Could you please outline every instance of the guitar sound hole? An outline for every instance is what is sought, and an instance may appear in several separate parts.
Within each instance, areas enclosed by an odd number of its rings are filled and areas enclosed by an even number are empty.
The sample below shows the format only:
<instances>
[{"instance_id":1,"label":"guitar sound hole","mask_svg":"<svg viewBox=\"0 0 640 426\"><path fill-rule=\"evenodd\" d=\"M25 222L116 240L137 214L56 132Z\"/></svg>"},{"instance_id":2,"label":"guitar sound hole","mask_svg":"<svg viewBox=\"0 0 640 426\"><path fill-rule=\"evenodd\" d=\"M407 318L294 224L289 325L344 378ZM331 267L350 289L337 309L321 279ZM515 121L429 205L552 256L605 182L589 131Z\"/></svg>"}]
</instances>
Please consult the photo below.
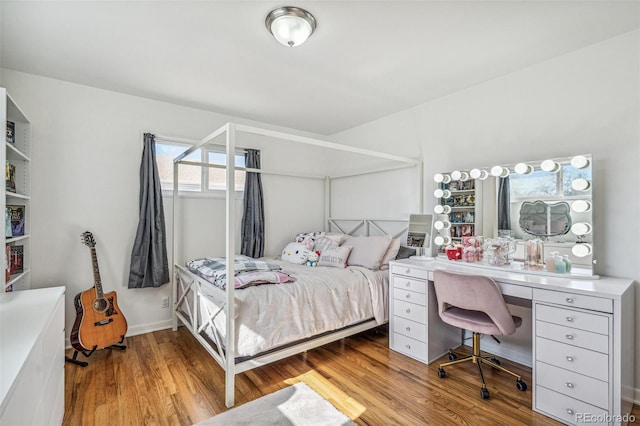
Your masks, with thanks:
<instances>
[{"instance_id":1,"label":"guitar sound hole","mask_svg":"<svg viewBox=\"0 0 640 426\"><path fill-rule=\"evenodd\" d=\"M93 307L95 311L99 312L103 312L107 310L109 306L109 305L106 299L102 298L98 299L95 299L93 303Z\"/></svg>"}]
</instances>

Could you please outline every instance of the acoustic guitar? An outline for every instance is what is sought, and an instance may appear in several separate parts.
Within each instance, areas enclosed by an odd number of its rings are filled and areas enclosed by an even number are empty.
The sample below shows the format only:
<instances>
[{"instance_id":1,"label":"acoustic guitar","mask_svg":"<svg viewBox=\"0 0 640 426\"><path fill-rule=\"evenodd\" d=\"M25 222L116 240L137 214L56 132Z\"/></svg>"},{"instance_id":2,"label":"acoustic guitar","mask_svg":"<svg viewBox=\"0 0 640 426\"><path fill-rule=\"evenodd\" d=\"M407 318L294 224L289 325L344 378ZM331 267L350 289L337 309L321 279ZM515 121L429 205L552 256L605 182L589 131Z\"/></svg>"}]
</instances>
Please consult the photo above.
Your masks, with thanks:
<instances>
[{"instance_id":1,"label":"acoustic guitar","mask_svg":"<svg viewBox=\"0 0 640 426\"><path fill-rule=\"evenodd\" d=\"M94 287L75 295L74 304L76 311L76 319L71 331L70 338L72 347L77 351L84 352L102 349L123 341L127 330L127 321L117 305L117 296L115 290L104 295L103 291L95 248L96 244L92 233L84 232L81 236L82 243L90 247L94 279Z\"/></svg>"}]
</instances>

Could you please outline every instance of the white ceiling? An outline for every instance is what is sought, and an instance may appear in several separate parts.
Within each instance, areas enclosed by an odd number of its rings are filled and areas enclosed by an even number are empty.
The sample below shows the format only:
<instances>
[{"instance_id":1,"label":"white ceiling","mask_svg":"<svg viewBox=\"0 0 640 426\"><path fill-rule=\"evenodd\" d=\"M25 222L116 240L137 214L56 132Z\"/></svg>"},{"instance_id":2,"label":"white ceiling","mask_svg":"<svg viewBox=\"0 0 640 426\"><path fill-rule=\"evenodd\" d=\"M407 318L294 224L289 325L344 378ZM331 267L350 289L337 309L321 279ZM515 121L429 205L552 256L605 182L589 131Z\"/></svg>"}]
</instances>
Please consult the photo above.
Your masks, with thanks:
<instances>
[{"instance_id":1,"label":"white ceiling","mask_svg":"<svg viewBox=\"0 0 640 426\"><path fill-rule=\"evenodd\" d=\"M70 1L0 1L1 67L20 71L323 134L331 134L422 103L551 58L639 28L639 2L608 1L290 1L139 1ZM316 16L319 27L306 44L296 48L287 48L274 41L263 22L270 9L285 5L304 7Z\"/></svg>"}]
</instances>

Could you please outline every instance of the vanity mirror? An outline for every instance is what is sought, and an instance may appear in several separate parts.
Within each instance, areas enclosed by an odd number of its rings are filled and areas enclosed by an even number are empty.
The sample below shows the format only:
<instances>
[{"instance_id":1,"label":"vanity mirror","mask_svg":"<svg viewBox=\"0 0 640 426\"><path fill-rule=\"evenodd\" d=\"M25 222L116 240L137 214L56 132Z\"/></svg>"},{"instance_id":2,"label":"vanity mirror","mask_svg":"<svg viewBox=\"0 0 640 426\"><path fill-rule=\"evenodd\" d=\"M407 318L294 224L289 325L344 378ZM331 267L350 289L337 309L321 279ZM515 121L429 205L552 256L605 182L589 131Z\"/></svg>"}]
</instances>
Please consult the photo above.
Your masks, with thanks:
<instances>
[{"instance_id":1,"label":"vanity mirror","mask_svg":"<svg viewBox=\"0 0 640 426\"><path fill-rule=\"evenodd\" d=\"M592 155L586 154L570 157L549 159L439 173L434 176L436 187L434 195L439 200L434 210L434 242L443 247L451 243L464 243L465 237L482 236L486 238L510 237L515 239L517 248L513 256L515 262L509 266L517 268L526 256L525 249L527 240L539 238L543 241L545 253L557 252L560 256L567 255L573 266L571 275L593 277L593 233L592 210ZM466 228L466 234L461 233L463 225L473 225ZM461 188L473 188L462 194Z\"/></svg>"}]
</instances>

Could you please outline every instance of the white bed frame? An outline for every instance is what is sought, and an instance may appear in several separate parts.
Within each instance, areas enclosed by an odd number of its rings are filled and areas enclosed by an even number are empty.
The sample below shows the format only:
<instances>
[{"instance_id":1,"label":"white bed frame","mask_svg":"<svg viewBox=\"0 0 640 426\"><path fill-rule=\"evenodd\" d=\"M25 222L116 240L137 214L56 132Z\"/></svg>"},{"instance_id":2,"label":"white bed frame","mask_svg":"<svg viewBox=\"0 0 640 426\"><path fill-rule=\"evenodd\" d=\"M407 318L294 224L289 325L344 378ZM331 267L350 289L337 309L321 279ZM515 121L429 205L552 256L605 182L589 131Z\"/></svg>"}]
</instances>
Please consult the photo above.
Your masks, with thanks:
<instances>
[{"instance_id":1,"label":"white bed frame","mask_svg":"<svg viewBox=\"0 0 640 426\"><path fill-rule=\"evenodd\" d=\"M173 213L173 310L172 321L173 331L177 330L178 320L182 322L225 371L225 403L228 408L234 406L235 375L249 370L372 328L378 325L375 320L365 322L254 357L246 361L237 362L235 354L235 319L234 286L226 286L226 339L224 343L213 327L213 313L207 311L200 321L199 309L202 286L211 285L180 264L184 259L178 259L179 236L177 236L179 218L178 170L180 165L189 165L226 169L226 242L225 257L230 260L235 254L236 204L234 200L235 170L323 180L325 186L324 213L326 232L335 229L346 234L356 234L364 225L364 234L369 235L370 226L382 234L388 234L383 228L383 222L401 222L397 220L345 219L332 219L331 214L331 184L332 180L416 167L419 209L423 206L423 189L422 162L418 160L286 133L233 123L227 123L201 140L193 141L156 134L157 139L194 144L174 160ZM235 167L236 137L238 133L246 133L345 152L380 158L400 163L400 165L340 176L321 176L272 170ZM184 160L188 155L223 136L226 148L226 166ZM235 276L234 262L227 262L226 277ZM208 327L212 328L214 343L200 334ZM356 225L347 232L342 229L343 223L356 221ZM183 305L186 315L179 311ZM193 295L189 301L188 293ZM405 228L398 235L405 233Z\"/></svg>"}]
</instances>

